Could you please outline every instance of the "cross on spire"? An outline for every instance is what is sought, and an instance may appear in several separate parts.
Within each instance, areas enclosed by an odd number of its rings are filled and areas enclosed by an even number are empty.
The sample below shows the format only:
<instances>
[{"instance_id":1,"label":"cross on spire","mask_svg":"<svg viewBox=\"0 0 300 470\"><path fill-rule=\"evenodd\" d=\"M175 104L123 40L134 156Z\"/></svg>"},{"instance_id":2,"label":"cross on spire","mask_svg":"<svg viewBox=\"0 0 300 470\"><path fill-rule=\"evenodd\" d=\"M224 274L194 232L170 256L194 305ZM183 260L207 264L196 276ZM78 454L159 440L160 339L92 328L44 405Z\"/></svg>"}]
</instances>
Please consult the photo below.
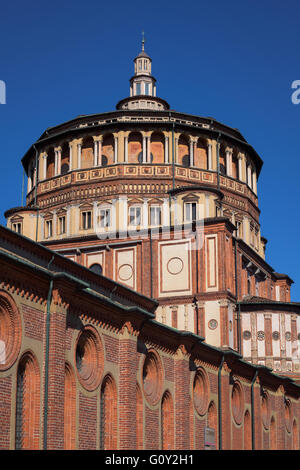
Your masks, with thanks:
<instances>
[{"instance_id":1,"label":"cross on spire","mask_svg":"<svg viewBox=\"0 0 300 470\"><path fill-rule=\"evenodd\" d=\"M145 40L144 35L144 31L142 31L142 51L144 51L144 46Z\"/></svg>"}]
</instances>

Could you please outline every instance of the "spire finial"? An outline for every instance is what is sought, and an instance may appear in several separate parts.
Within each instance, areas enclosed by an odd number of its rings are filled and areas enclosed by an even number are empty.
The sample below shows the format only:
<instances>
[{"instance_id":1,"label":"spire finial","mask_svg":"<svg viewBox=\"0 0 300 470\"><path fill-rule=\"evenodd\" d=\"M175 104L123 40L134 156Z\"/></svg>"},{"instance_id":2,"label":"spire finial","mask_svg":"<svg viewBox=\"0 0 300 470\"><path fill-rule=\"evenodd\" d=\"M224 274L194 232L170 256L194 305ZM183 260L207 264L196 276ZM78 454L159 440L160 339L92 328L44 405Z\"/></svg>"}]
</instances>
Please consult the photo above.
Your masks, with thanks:
<instances>
[{"instance_id":1,"label":"spire finial","mask_svg":"<svg viewBox=\"0 0 300 470\"><path fill-rule=\"evenodd\" d=\"M144 35L144 31L142 31L142 50L144 53L144 46L145 40Z\"/></svg>"}]
</instances>

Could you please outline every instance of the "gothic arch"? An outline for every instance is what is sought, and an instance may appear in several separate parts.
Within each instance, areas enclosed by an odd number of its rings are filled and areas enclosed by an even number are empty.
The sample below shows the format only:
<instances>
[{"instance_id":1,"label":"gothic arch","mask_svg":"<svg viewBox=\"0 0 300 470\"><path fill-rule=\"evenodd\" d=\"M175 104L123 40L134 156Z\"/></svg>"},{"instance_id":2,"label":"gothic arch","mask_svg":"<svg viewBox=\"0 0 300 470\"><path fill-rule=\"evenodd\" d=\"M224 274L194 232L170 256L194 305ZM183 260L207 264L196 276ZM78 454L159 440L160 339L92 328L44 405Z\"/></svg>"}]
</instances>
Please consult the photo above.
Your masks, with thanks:
<instances>
[{"instance_id":1,"label":"gothic arch","mask_svg":"<svg viewBox=\"0 0 300 470\"><path fill-rule=\"evenodd\" d=\"M218 431L218 422L217 409L215 404L214 401L211 401L208 408L207 417L207 424L209 428L214 429L215 433L215 440L216 450L218 447L218 443L217 445L218 439L217 441Z\"/></svg>"},{"instance_id":2,"label":"gothic arch","mask_svg":"<svg viewBox=\"0 0 300 470\"><path fill-rule=\"evenodd\" d=\"M105 450L113 450L117 449L117 390L115 382L111 375L108 375L104 378L101 389L100 404L100 449Z\"/></svg>"},{"instance_id":3,"label":"gothic arch","mask_svg":"<svg viewBox=\"0 0 300 470\"><path fill-rule=\"evenodd\" d=\"M16 422L15 449L38 450L39 448L39 437L40 403L40 372L37 360L31 351L27 351L23 355L19 362L17 373L16 407Z\"/></svg>"},{"instance_id":4,"label":"gothic arch","mask_svg":"<svg viewBox=\"0 0 300 470\"><path fill-rule=\"evenodd\" d=\"M65 369L65 382L64 405L64 450L74 450L76 447L76 384L74 371L70 365L66 362Z\"/></svg>"},{"instance_id":5,"label":"gothic arch","mask_svg":"<svg viewBox=\"0 0 300 470\"><path fill-rule=\"evenodd\" d=\"M174 411L173 400L171 395L169 391L166 391L162 397L161 408L161 432L162 450L170 450L174 449Z\"/></svg>"},{"instance_id":6,"label":"gothic arch","mask_svg":"<svg viewBox=\"0 0 300 470\"><path fill-rule=\"evenodd\" d=\"M250 414L248 410L247 409L244 415L244 450L250 450L252 449L251 430L251 419Z\"/></svg>"}]
</instances>

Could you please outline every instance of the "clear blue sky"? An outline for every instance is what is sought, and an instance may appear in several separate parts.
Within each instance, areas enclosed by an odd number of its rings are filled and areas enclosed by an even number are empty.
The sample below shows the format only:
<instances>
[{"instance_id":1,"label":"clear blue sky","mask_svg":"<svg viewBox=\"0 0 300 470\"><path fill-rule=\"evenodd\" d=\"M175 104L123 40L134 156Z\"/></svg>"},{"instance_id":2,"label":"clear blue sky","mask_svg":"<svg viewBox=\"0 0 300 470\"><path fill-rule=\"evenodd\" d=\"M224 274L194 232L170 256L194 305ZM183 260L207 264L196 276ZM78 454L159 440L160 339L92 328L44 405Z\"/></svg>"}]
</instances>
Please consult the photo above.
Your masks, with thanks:
<instances>
[{"instance_id":1,"label":"clear blue sky","mask_svg":"<svg viewBox=\"0 0 300 470\"><path fill-rule=\"evenodd\" d=\"M299 142L300 106L291 103L291 83L300 78L300 4L296 0L280 1L276 0L202 1L128 1L100 2L88 0L82 1L13 1L1 3L0 53L0 79L7 83L7 105L0 105L0 133L1 177L0 222L6 224L2 213L8 208L21 205L22 171L20 160L28 148L46 128L80 115L114 110L116 102L129 94L129 79L133 72L132 60L140 50L141 30L145 30L146 50L153 58L153 73L158 81L158 95L170 103L172 109L202 116L211 116L230 126L238 128L265 161L258 185L261 214L262 235L268 239L267 260L276 271L289 274L295 282L292 291L292 300L300 302L299 241L299 187L300 165Z\"/></svg>"}]
</instances>

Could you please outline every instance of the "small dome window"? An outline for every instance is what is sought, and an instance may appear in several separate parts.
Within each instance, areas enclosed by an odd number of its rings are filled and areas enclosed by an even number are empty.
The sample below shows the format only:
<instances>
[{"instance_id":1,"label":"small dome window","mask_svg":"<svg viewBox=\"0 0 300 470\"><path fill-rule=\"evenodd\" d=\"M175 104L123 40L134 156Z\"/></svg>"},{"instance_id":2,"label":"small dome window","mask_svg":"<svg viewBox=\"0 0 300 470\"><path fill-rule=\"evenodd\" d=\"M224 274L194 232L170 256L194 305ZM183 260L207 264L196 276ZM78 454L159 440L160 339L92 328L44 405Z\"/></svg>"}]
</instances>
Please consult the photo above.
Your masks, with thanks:
<instances>
[{"instance_id":1,"label":"small dome window","mask_svg":"<svg viewBox=\"0 0 300 470\"><path fill-rule=\"evenodd\" d=\"M103 269L101 265L97 263L96 263L92 265L91 265L89 269L95 273L99 275L102 275Z\"/></svg>"}]
</instances>

